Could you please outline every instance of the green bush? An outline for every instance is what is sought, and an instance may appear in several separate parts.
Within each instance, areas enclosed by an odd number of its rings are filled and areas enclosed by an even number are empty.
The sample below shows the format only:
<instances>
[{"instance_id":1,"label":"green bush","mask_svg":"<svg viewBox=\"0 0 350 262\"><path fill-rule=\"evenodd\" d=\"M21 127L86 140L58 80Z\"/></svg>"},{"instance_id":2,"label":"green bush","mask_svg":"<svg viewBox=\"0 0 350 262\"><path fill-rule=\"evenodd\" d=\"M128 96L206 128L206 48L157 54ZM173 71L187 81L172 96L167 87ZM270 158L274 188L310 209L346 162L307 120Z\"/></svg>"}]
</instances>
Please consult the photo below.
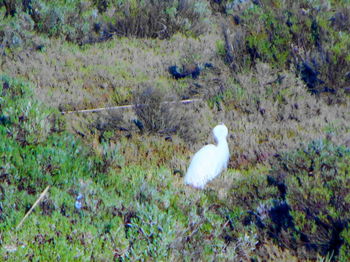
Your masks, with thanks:
<instances>
[{"instance_id":1,"label":"green bush","mask_svg":"<svg viewBox=\"0 0 350 262\"><path fill-rule=\"evenodd\" d=\"M6 76L0 76L0 92L2 95L0 101L0 155L2 184L8 185L4 188L5 201L3 203L4 212L1 219L1 224L5 223L8 226L18 220L17 216L23 212L28 206L33 196L39 193L48 185L60 187L64 185L77 183L79 179L92 172L90 161L85 159L89 152L84 150L79 143L75 140L73 136L66 133L62 133L62 125L56 116L57 112L46 109L35 100L29 84L18 80L12 79ZM16 200L21 195L22 201ZM15 206L13 211L9 212Z\"/></svg>"},{"instance_id":2,"label":"green bush","mask_svg":"<svg viewBox=\"0 0 350 262\"><path fill-rule=\"evenodd\" d=\"M33 35L32 31L34 27L34 23L31 18L28 14L24 13L19 14L13 17L4 17L4 13L0 11L0 51L3 53L7 51L7 49L20 50L26 46L33 46L33 40L34 35Z\"/></svg>"},{"instance_id":3,"label":"green bush","mask_svg":"<svg viewBox=\"0 0 350 262\"><path fill-rule=\"evenodd\" d=\"M306 147L291 153L286 153L281 155L275 172L275 177L279 183L283 183L287 189L285 198L290 207L296 231L300 233L300 244L308 246L322 255L331 254L337 256L342 249L339 260L348 258L344 251L349 246L346 228L350 218L350 203L349 199L350 185L349 169L350 165L350 149L343 146L337 146L326 140L318 140L313 142Z\"/></svg>"},{"instance_id":4,"label":"green bush","mask_svg":"<svg viewBox=\"0 0 350 262\"><path fill-rule=\"evenodd\" d=\"M190 35L198 35L204 32L208 24L209 9L206 1L183 0L179 1L172 0L168 1L153 0L139 1L67 1L60 0L58 1L37 0L33 1L4 1L0 6L0 40L3 46L11 48L19 46L25 47L29 45L25 42L30 40L29 36L33 30L51 37L61 37L66 40L81 44L98 42L110 39L113 35L155 38L166 38L178 32Z\"/></svg>"},{"instance_id":5,"label":"green bush","mask_svg":"<svg viewBox=\"0 0 350 262\"><path fill-rule=\"evenodd\" d=\"M338 93L334 102L342 102L343 90L349 83L350 59L347 51L350 45L350 33L345 28L350 22L349 8L340 4L331 3L327 6L320 3L312 4L308 1L301 1L296 3L281 1L272 1L268 0L246 6L245 8L233 11L232 16L239 20L238 25L228 26L234 34L230 36L227 29L223 30L226 44L224 59L232 66L234 71L241 71L256 65L257 61L262 61L268 63L277 68L294 68L296 73L302 78L313 93Z\"/></svg>"},{"instance_id":6,"label":"green bush","mask_svg":"<svg viewBox=\"0 0 350 262\"><path fill-rule=\"evenodd\" d=\"M201 34L205 28L207 23L207 17L209 14L209 10L205 1L189 1L185 0L175 1L174 0L166 1L157 0L155 1L148 0L144 1L122 1L115 5L115 3L108 5L115 8L114 14L110 17L104 14L104 19L109 22L109 31L114 34L121 36L129 36L158 38L166 38L177 32L187 33L195 35Z\"/></svg>"},{"instance_id":7,"label":"green bush","mask_svg":"<svg viewBox=\"0 0 350 262\"><path fill-rule=\"evenodd\" d=\"M349 261L350 257L349 258L350 248L350 232L348 226L341 234L341 238L343 239L344 243L341 247L340 249L339 260L340 261L342 262Z\"/></svg>"},{"instance_id":8,"label":"green bush","mask_svg":"<svg viewBox=\"0 0 350 262\"><path fill-rule=\"evenodd\" d=\"M35 27L36 31L46 34L51 37L52 36L58 37L59 36L64 37L66 40L78 43L85 43L93 34L93 23L98 21L97 20L96 10L93 9L91 3L79 1L54 1L56 2L48 1L35 1L33 4L33 11L31 15L32 18L35 23Z\"/></svg>"},{"instance_id":9,"label":"green bush","mask_svg":"<svg viewBox=\"0 0 350 262\"><path fill-rule=\"evenodd\" d=\"M29 1L15 0L2 0L0 4L0 8L4 7L5 11L5 16L14 16L18 13L22 11L28 11L30 7Z\"/></svg>"},{"instance_id":10,"label":"green bush","mask_svg":"<svg viewBox=\"0 0 350 262\"><path fill-rule=\"evenodd\" d=\"M69 41L80 43L86 42L91 37L92 33L93 22L96 21L94 14L94 10L88 2L74 1L45 1L38 0L32 1L25 8L22 4L16 4L10 7L15 11L8 12L8 7L0 9L1 22L0 23L0 40L2 43L2 48L8 48L12 49L19 47L27 49L39 44L33 42L34 35L34 31L45 34L51 37L62 37Z\"/></svg>"}]
</instances>

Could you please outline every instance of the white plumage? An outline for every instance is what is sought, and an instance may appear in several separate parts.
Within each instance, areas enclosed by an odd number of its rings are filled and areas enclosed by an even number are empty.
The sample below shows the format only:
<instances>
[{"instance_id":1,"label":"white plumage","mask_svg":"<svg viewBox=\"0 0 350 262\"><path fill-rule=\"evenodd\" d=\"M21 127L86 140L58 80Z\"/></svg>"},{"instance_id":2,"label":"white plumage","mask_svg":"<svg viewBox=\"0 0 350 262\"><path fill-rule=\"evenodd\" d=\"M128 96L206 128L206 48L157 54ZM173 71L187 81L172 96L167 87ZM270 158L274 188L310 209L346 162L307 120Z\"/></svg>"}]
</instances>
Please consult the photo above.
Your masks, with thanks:
<instances>
[{"instance_id":1,"label":"white plumage","mask_svg":"<svg viewBox=\"0 0 350 262\"><path fill-rule=\"evenodd\" d=\"M206 184L220 174L223 170L227 168L229 157L229 151L228 144L226 139L228 134L228 128L223 124L216 126L213 130L213 134L215 141L217 145L210 144L205 146L198 151L193 157L184 179L185 184L193 186L193 187L203 189Z\"/></svg>"}]
</instances>

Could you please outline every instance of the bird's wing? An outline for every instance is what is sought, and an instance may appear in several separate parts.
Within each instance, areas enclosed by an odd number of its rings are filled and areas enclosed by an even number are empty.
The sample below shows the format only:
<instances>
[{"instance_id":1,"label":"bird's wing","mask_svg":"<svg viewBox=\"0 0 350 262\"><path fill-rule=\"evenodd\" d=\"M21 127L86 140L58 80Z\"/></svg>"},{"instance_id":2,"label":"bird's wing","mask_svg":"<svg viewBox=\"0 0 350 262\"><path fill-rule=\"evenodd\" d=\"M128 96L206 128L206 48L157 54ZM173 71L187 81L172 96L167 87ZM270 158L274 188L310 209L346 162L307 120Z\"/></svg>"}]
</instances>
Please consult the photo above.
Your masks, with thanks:
<instances>
[{"instance_id":1,"label":"bird's wing","mask_svg":"<svg viewBox=\"0 0 350 262\"><path fill-rule=\"evenodd\" d=\"M200 162L200 164L205 165L211 162L217 153L216 152L217 147L214 145L210 144L203 147L197 152L195 154L193 157L192 162L198 159L198 160L201 159ZM208 161L203 161L206 160Z\"/></svg>"},{"instance_id":2,"label":"bird's wing","mask_svg":"<svg viewBox=\"0 0 350 262\"><path fill-rule=\"evenodd\" d=\"M187 171L185 178L185 183L190 184L196 187L203 188L208 181L214 177L215 177L216 173L217 160L215 156L217 156L217 147L213 145L207 145L198 151L193 157L190 165Z\"/></svg>"}]
</instances>

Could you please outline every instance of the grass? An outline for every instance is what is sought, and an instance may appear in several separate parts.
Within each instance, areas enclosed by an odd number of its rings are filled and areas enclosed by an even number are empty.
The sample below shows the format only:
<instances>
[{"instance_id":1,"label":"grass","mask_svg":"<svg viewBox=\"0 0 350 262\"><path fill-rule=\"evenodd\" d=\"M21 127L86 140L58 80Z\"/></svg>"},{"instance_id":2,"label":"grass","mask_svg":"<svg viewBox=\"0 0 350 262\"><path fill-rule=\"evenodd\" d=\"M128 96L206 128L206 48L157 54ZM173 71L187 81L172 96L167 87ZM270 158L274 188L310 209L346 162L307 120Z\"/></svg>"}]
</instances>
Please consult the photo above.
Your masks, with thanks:
<instances>
[{"instance_id":1,"label":"grass","mask_svg":"<svg viewBox=\"0 0 350 262\"><path fill-rule=\"evenodd\" d=\"M183 96L182 87L176 81L171 79L167 71L168 66L179 63L181 59L176 51L181 45L183 57L193 53L208 52L212 58L216 53L206 44L212 42L211 38L219 37L217 35L207 36L196 40L180 35L176 35L168 42L150 39L149 40L137 39L119 38L108 42L85 46L80 48L73 44L53 41L46 47L45 52L37 52L32 55L25 51L17 58L5 58L7 64L1 68L3 72L14 77L23 76L34 83L39 87L36 93L40 100L51 106L66 108L66 110L90 107L98 107L108 104L123 104L132 102L132 93L140 86L157 84L155 85L169 91L176 91ZM208 62L209 60L198 60L195 62Z\"/></svg>"},{"instance_id":2,"label":"grass","mask_svg":"<svg viewBox=\"0 0 350 262\"><path fill-rule=\"evenodd\" d=\"M172 135L172 142L157 133L138 133L133 125L125 122L107 122L107 126L113 123L128 127L127 131L118 131L111 128L102 132L91 127L95 117L85 118L85 122L76 122L82 117L72 116L64 117L33 97L33 84L4 75L2 79L4 96L1 104L2 126L1 150L2 154L2 178L5 197L1 204L1 219L2 227L1 238L2 258L8 260L27 259L40 257L44 259L111 260L141 260L147 258L159 260L178 259L182 257L199 260L215 259L219 260L257 258L266 257L271 250L275 257L293 259L298 254L277 248L255 224L254 219L249 214L261 207L271 208L274 199L279 199L277 188L269 186L266 178L270 171L269 158L259 160L259 165L235 157L231 158L230 169L202 192L183 186L181 174L173 171L186 169L191 154L206 141L212 142L203 136L194 143L187 144L177 135ZM234 111L225 113L222 117L234 131L229 143L233 154L244 154L245 140L236 139L250 131L252 138L260 139L259 145L264 145L269 136L258 128L245 112L238 114L234 121L230 123L230 114L250 109L261 95L252 96L244 93L240 96L233 95L221 97L218 101L228 108L232 106ZM318 116L313 111L318 112L317 102L312 102L312 97L298 87L294 87L311 108L308 112L316 118L311 126L313 132L323 126L318 118L342 112L342 107L330 107ZM29 217L18 231L14 229L41 192L47 185L51 186L49 194ZM339 140L347 129L341 116L323 128L326 132L334 132L335 142ZM274 95L280 96L278 109L289 99L295 97L293 89L283 88L281 92L267 89L268 95L264 104ZM309 124L301 117L301 122L288 132L290 137L298 136ZM81 131L85 133L84 141L66 131L79 125ZM83 194L82 209L77 209L74 203L79 194ZM281 128L281 133L273 133L275 141L281 141L286 131ZM256 86L249 84L247 91L258 90L260 81L255 81ZM213 109L201 109L207 119ZM277 122L273 110L267 120ZM301 107L305 103L297 100ZM286 149L293 148L291 143Z\"/></svg>"},{"instance_id":3,"label":"grass","mask_svg":"<svg viewBox=\"0 0 350 262\"><path fill-rule=\"evenodd\" d=\"M24 82L18 81L4 76L2 80L10 85L9 89L0 92L7 92L2 102L2 113L4 117L11 116L6 125L2 125L1 140L3 193L5 197L1 205L1 237L2 259L11 260L24 260L39 257L49 260L54 259L68 260L73 258L79 260L120 258L134 260L150 257L160 259L187 254L198 257L216 257L225 245L225 241L219 236L222 232L221 227L225 225L225 218L221 212L229 212L224 206L221 211L211 208L213 195L186 188L178 175L174 175L161 159L149 159L150 163L160 163L160 168L140 166L132 163L127 164L119 148L111 144L100 144L96 154L70 134L57 127L59 120L52 122L48 132L40 141L33 141L29 139L36 130L36 122L53 115L60 118L55 111L45 109L32 98L30 86ZM15 228L21 219L47 184L51 186L50 191L42 202L27 219L17 232ZM17 132L28 125L22 122L15 123L28 104L32 105L32 115L28 123L30 128L24 137L8 136L9 132ZM193 253L193 245L197 245L197 238L204 235L207 239L199 253ZM83 195L82 209L75 208L75 201L79 193ZM169 154L168 150L160 147L163 151L150 154L157 155ZM172 245L184 247L175 250L173 255L169 250ZM146 149L156 148L155 143L150 146L139 144ZM194 244L186 243L188 238Z\"/></svg>"},{"instance_id":4,"label":"grass","mask_svg":"<svg viewBox=\"0 0 350 262\"><path fill-rule=\"evenodd\" d=\"M283 37L285 25L273 29L279 31L275 38L269 38L270 26L282 17L277 0L269 13L263 13L269 2L260 7L227 10L227 16L218 13L210 16L211 26L198 38L185 33L176 33L165 40L154 38L115 37L109 41L81 46L64 40L40 36L46 47L35 51L24 48L10 49L2 57L0 91L0 261L32 260L165 261L348 261L349 246L348 213L349 136L350 128L349 102L347 94L337 101L331 94L312 95L293 67L284 66L287 59ZM196 190L183 185L183 177L192 155L206 143L212 143L211 128L223 121L230 129L229 142L231 155L229 168L203 190ZM244 60L244 52L237 53L238 70L233 70L226 57L229 48L221 36L220 19L230 21L232 14L251 20L259 14L258 21L269 26L249 28L253 33L247 37L263 56L264 63L258 58ZM128 110L88 114L61 115L59 111L133 103L138 101L154 104L145 111ZM168 66L192 63L211 62L215 67L202 72L198 79L187 78L175 80L168 73ZM189 105L173 105L162 111L159 103L165 99L201 98L202 102ZM15 228L47 185L51 189L18 230ZM348 44L347 33L334 46L333 52L340 54ZM161 91L159 97L142 97L142 92L148 88ZM329 24L320 13L316 13L320 26L325 29ZM132 120L152 123L141 131ZM308 41L317 41L316 29L311 39L306 30L302 32ZM331 32L336 32L343 24L337 22ZM268 48L269 40L275 41L275 48ZM223 6L211 3L216 8L222 13Z\"/></svg>"},{"instance_id":5,"label":"grass","mask_svg":"<svg viewBox=\"0 0 350 262\"><path fill-rule=\"evenodd\" d=\"M227 225L226 217L231 211L217 200L215 194L197 191L184 186L181 177L174 175L161 159L148 159L151 164L147 167L126 162L127 153L122 154L119 148L111 144L101 144L98 153L94 153L85 145L80 143L76 138L62 130L51 130L57 123L51 123L51 129L40 141L27 140L28 136L19 141L15 136L8 136L8 130L19 130L25 123L12 124L29 103L33 103L33 116L30 121L31 128L28 134L35 132L35 119L45 119L52 114L58 116L55 111L43 110L45 106L35 103L31 96L30 85L4 76L3 80L9 83L11 93L6 93L2 105L2 113L5 117L14 104L18 110L12 110L8 125L2 127L1 151L3 188L5 197L1 207L1 238L2 258L8 260L24 260L39 257L49 260L56 259L69 260L73 258L79 260L120 258L124 260L134 260L146 258L165 259L187 255L191 257L204 258L226 257L222 251L227 245L222 235ZM50 191L42 202L27 219L19 230L15 230L16 225L47 184L51 186ZM75 201L79 193L83 195L83 207L79 210L75 208ZM153 155L161 155L172 152L161 147L163 151L149 153ZM141 144L145 150L156 149L156 143L149 146ZM198 246L198 241L204 237L204 244ZM155 162L161 164L159 168L154 167ZM241 213L235 211L235 217Z\"/></svg>"}]
</instances>

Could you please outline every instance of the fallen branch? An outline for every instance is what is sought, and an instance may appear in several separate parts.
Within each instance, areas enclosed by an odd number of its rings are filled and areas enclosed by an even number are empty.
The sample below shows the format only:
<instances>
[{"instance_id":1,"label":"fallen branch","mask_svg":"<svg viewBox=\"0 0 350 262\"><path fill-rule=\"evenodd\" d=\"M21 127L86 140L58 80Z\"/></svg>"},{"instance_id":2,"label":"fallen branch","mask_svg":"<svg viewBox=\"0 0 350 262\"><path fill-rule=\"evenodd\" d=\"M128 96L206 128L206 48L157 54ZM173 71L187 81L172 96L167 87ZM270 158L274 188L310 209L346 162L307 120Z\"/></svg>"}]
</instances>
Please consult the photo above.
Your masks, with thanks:
<instances>
[{"instance_id":1,"label":"fallen branch","mask_svg":"<svg viewBox=\"0 0 350 262\"><path fill-rule=\"evenodd\" d=\"M21 226L25 220L33 210L43 198L46 194L48 191L50 186L47 186L45 190L44 190L36 201L30 209L25 215L18 225L17 224L16 230L18 230Z\"/></svg>"},{"instance_id":2,"label":"fallen branch","mask_svg":"<svg viewBox=\"0 0 350 262\"><path fill-rule=\"evenodd\" d=\"M83 113L91 113L105 111L109 110L126 109L130 109L136 107L133 105L122 105L124 106L119 106L107 107L90 109L78 110L62 112L62 114ZM202 99L189 99L185 100L175 101L168 102L164 102L161 104L173 104L179 102L183 104L187 104L195 102L202 101Z\"/></svg>"}]
</instances>

